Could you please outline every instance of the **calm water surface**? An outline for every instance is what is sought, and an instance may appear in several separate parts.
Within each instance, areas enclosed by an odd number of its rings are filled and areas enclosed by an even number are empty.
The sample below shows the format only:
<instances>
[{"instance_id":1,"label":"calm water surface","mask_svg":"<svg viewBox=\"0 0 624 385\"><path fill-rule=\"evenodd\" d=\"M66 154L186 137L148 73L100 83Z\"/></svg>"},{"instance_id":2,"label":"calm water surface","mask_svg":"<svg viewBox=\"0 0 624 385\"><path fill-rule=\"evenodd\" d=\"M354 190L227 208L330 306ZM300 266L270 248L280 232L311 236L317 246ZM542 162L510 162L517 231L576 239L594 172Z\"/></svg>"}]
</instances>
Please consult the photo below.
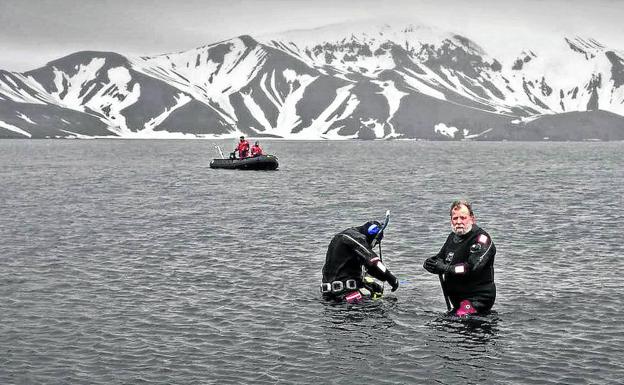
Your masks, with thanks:
<instances>
[{"instance_id":1,"label":"calm water surface","mask_svg":"<svg viewBox=\"0 0 624 385\"><path fill-rule=\"evenodd\" d=\"M265 149L280 156L278 172L246 172L208 169L216 144L233 149L233 141L4 141L0 145L0 384L458 384L618 384L624 377L624 317L622 313L624 237L624 143L569 143L317 142L263 141ZM459 321L444 318L445 306L437 278L421 269L424 259L438 252L448 232L447 206L458 196L472 199L479 224L491 233L498 250L495 266L498 295L493 314L483 320ZM322 302L317 288L330 236L346 227L381 218L387 208L393 213L384 243L384 260L402 281L399 290L380 300L357 305L334 305Z\"/></svg>"}]
</instances>

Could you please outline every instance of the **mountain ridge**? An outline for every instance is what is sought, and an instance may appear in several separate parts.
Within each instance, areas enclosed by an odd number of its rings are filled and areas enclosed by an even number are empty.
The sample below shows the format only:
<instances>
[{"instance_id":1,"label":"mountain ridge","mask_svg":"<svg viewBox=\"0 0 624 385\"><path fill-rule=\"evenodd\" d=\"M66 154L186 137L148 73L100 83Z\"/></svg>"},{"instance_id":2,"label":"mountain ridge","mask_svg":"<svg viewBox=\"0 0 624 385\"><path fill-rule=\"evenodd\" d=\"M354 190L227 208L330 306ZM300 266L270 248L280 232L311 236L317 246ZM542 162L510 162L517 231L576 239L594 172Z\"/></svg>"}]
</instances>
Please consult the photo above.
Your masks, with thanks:
<instances>
[{"instance_id":1,"label":"mountain ridge","mask_svg":"<svg viewBox=\"0 0 624 385\"><path fill-rule=\"evenodd\" d=\"M52 61L42 67L22 73L0 71L0 137L203 137L207 138L234 137L241 134L294 139L353 139L496 140L595 140L624 140L624 60L621 52L604 46L595 40L578 37L563 37L556 57L545 56L525 47L511 64L490 56L479 44L459 34L414 25L397 28L383 24L379 29L372 28L324 40L321 33L308 41L271 37L259 39L245 35L184 51L153 56L127 57L114 52L80 51ZM556 68L552 63L566 63ZM586 123L595 120L596 127ZM523 134L524 129L536 134Z\"/></svg>"}]
</instances>

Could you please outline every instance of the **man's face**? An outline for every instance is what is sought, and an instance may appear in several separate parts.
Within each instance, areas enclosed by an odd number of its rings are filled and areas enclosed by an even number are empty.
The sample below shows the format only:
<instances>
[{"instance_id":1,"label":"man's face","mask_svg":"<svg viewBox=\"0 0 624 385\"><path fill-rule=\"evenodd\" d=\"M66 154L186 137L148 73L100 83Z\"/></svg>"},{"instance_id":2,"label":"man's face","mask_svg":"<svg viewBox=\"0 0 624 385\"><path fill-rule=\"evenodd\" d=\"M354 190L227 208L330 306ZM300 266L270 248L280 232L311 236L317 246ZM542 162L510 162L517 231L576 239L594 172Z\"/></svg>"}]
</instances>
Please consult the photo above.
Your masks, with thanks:
<instances>
[{"instance_id":1,"label":"man's face","mask_svg":"<svg viewBox=\"0 0 624 385\"><path fill-rule=\"evenodd\" d=\"M461 205L453 210L452 209L451 220L451 224L452 230L455 234L459 235L463 235L467 233L471 230L474 223L474 217L470 215L469 209L465 206Z\"/></svg>"}]
</instances>

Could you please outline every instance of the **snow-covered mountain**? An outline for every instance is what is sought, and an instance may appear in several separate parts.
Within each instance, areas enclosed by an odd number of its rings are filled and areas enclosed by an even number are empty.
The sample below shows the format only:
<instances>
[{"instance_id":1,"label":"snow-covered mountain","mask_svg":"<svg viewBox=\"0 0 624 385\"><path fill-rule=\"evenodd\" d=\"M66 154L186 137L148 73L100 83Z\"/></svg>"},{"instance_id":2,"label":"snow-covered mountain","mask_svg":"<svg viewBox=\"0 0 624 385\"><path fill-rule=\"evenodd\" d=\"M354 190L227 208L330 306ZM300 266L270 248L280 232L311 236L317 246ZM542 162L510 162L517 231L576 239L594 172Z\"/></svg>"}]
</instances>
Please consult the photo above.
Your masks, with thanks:
<instances>
[{"instance_id":1,"label":"snow-covered mountain","mask_svg":"<svg viewBox=\"0 0 624 385\"><path fill-rule=\"evenodd\" d=\"M624 140L624 54L590 39L563 36L558 44L545 51L523 46L513 60L493 58L476 43L465 37L423 26L370 26L338 25L315 30L260 37L243 36L186 51L150 57L127 57L107 52L78 52L51 62L43 67L23 73L0 71L0 138L85 137L234 137L240 134L298 139L377 139L381 138L511 140Z\"/></svg>"}]
</instances>

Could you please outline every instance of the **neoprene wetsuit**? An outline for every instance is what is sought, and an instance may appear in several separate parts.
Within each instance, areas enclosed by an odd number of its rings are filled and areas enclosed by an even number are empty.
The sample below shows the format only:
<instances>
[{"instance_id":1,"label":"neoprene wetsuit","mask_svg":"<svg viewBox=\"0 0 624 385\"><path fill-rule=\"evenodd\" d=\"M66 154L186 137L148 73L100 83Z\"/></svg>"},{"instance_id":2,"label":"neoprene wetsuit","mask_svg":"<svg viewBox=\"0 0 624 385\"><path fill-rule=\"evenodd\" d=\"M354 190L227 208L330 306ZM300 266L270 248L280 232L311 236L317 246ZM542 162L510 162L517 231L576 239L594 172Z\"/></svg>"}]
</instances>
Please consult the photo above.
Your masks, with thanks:
<instances>
[{"instance_id":1,"label":"neoprene wetsuit","mask_svg":"<svg viewBox=\"0 0 624 385\"><path fill-rule=\"evenodd\" d=\"M398 280L385 266L381 261L379 257L372 249L370 245L370 239L365 235L368 224L361 226L349 228L335 235L332 239L327 250L325 263L323 267L323 284L331 284L334 282L341 282L345 283L350 280L355 280L358 288L365 287L363 280L364 273L363 269L372 276L382 281L387 281L394 287L398 287ZM329 292L323 292L323 297L330 298L339 299L349 291L348 290L333 290Z\"/></svg>"},{"instance_id":2,"label":"neoprene wetsuit","mask_svg":"<svg viewBox=\"0 0 624 385\"><path fill-rule=\"evenodd\" d=\"M444 275L444 288L455 310L462 300L469 300L477 311L481 313L489 311L495 302L496 288L494 281L494 271L493 267L496 251L495 246L488 233L474 224L471 231L461 236L451 233L437 255L428 259L433 261L440 260L446 265L454 265L464 263L468 265L467 273L461 274L454 274L451 270Z\"/></svg>"}]
</instances>

